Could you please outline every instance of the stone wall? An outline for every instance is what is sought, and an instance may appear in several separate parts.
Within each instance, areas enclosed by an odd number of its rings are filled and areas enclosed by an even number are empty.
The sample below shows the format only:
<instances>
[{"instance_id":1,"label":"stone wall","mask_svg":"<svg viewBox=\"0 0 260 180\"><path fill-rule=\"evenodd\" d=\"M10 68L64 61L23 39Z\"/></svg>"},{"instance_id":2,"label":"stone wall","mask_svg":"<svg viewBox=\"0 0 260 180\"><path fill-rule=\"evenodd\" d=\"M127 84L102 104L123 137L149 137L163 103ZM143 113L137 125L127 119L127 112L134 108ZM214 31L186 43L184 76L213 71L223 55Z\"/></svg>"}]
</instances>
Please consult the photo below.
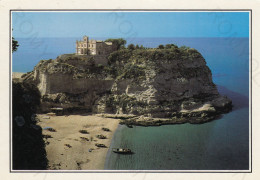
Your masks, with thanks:
<instances>
[{"instance_id":1,"label":"stone wall","mask_svg":"<svg viewBox=\"0 0 260 180\"><path fill-rule=\"evenodd\" d=\"M106 42L97 42L96 45L96 55L107 55L111 53L116 50L116 48L112 43Z\"/></svg>"},{"instance_id":2,"label":"stone wall","mask_svg":"<svg viewBox=\"0 0 260 180\"><path fill-rule=\"evenodd\" d=\"M48 94L63 93L63 92L76 94L86 92L95 91L98 93L102 93L107 91L110 90L114 81L112 80L106 80L86 79L73 79L71 75L69 74L58 73L52 74L43 73L39 73L39 82L38 87L42 95Z\"/></svg>"}]
</instances>

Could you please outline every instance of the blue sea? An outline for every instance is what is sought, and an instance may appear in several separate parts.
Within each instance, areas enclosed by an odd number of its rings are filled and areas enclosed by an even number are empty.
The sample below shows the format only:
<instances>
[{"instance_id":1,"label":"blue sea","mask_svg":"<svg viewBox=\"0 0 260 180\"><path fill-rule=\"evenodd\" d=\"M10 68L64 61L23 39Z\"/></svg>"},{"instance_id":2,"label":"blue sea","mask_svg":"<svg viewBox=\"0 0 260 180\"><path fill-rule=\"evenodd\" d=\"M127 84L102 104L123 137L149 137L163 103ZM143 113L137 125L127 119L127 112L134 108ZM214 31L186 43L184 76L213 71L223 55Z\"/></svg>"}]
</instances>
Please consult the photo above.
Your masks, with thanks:
<instances>
[{"instance_id":1,"label":"blue sea","mask_svg":"<svg viewBox=\"0 0 260 180\"><path fill-rule=\"evenodd\" d=\"M113 137L113 141L109 149L106 160L105 169L112 170L248 170L250 167L250 146L249 125L250 127L249 110L249 38L136 38L134 39L127 39L128 43L143 45L146 47L156 47L160 44L176 44L180 46L184 45L198 50L203 56L212 72L214 82L217 86L220 93L227 96L232 99L234 107L232 112L223 115L219 119L203 124L196 124L166 125L158 127L142 127L136 126L129 128L120 125ZM75 53L75 41L81 38L44 38L28 39L16 38L20 45L17 52L13 53L13 59L12 64L13 72L25 72L32 71L34 66L42 59L52 59L61 54ZM135 153L131 155L119 155L111 152L111 147L123 147L132 149ZM106 38L98 38L103 40Z\"/></svg>"}]
</instances>

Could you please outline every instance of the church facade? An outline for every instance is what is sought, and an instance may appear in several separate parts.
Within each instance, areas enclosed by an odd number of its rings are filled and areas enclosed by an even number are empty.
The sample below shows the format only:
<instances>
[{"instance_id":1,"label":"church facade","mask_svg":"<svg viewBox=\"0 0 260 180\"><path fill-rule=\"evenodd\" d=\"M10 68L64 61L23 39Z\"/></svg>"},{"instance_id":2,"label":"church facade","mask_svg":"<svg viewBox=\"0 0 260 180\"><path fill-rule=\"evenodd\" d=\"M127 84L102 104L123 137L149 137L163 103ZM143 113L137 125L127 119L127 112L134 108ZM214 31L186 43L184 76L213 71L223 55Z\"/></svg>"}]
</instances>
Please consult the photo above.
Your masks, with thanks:
<instances>
[{"instance_id":1,"label":"church facade","mask_svg":"<svg viewBox=\"0 0 260 180\"><path fill-rule=\"evenodd\" d=\"M108 55L112 52L116 50L115 44L114 46L112 42L106 42L99 40L89 40L89 37L85 35L81 41L76 41L76 54L79 55Z\"/></svg>"}]
</instances>

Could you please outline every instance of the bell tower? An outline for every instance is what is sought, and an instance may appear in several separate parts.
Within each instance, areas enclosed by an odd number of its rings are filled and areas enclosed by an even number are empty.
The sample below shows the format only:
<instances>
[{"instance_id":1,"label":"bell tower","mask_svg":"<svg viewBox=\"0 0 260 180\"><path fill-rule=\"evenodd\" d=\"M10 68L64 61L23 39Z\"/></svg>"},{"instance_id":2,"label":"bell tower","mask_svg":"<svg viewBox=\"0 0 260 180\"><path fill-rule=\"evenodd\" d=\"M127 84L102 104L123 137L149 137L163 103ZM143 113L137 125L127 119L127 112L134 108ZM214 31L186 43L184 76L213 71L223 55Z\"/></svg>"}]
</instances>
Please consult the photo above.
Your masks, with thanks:
<instances>
[{"instance_id":1,"label":"bell tower","mask_svg":"<svg viewBox=\"0 0 260 180\"><path fill-rule=\"evenodd\" d=\"M88 42L88 36L84 35L86 36L83 36L83 41Z\"/></svg>"}]
</instances>

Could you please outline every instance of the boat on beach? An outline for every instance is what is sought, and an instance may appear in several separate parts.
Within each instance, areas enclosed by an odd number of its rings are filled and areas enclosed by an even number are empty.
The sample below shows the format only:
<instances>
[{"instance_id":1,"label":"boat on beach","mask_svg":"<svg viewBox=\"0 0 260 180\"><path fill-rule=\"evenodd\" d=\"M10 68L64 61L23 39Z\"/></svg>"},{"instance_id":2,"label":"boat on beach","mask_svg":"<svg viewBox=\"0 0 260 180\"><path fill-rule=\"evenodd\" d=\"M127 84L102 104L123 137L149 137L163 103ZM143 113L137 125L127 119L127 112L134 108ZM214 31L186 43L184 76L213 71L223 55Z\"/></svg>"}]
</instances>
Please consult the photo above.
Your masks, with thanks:
<instances>
[{"instance_id":1,"label":"boat on beach","mask_svg":"<svg viewBox=\"0 0 260 180\"><path fill-rule=\"evenodd\" d=\"M112 148L112 150L114 153L125 154L133 154L133 153L130 149L124 148Z\"/></svg>"}]
</instances>

